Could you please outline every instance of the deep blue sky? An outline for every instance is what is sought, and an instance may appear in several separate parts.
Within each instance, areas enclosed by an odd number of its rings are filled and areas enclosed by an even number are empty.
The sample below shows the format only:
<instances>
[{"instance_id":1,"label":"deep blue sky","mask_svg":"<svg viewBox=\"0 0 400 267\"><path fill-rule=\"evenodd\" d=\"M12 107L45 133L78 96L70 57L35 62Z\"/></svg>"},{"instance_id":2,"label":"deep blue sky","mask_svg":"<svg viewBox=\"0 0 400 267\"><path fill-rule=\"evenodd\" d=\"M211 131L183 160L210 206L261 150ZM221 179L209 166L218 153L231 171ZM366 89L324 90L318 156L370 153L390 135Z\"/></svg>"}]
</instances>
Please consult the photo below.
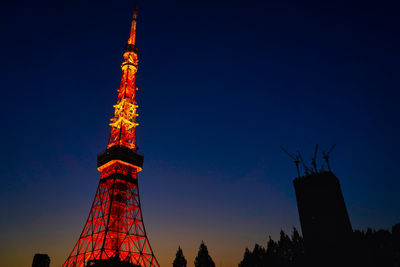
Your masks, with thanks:
<instances>
[{"instance_id":1,"label":"deep blue sky","mask_svg":"<svg viewBox=\"0 0 400 267\"><path fill-rule=\"evenodd\" d=\"M400 65L399 4L395 1L354 1L161 1L139 1L137 44L139 48L138 96L139 108L138 144L145 157L145 164L140 179L144 218L151 244L162 265L170 265L180 244L191 266L201 240L205 241L218 266L236 266L245 248L259 242L265 246L267 235L277 236L281 228L287 231L299 224L292 180L296 172L291 160L278 149L281 144L291 151L300 150L309 160L316 142L326 149L335 142L338 146L332 153L332 168L341 181L344 196L354 229L389 228L400 219L399 171L400 153ZM29 265L35 252L50 253L53 267L62 264L77 240L90 208L99 178L96 168L96 155L105 149L109 132L108 122L112 114L119 84L122 51L128 37L133 3L128 1L9 1L2 4L0 17L1 53L0 77L2 93L0 100L1 144L0 230L0 260L11 267Z\"/></svg>"}]
</instances>

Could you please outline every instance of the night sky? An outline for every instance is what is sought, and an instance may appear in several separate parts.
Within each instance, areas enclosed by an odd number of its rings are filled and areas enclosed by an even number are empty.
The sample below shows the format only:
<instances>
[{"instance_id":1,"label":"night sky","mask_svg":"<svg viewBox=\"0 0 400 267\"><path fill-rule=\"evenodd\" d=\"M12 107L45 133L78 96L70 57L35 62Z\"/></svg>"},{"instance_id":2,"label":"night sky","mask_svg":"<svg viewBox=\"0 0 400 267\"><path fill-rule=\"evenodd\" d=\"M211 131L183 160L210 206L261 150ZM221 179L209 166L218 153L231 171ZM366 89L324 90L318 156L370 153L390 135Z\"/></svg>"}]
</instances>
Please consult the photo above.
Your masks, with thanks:
<instances>
[{"instance_id":1,"label":"night sky","mask_svg":"<svg viewBox=\"0 0 400 267\"><path fill-rule=\"evenodd\" d=\"M293 162L278 147L282 145L292 152L300 150L309 163L316 142L325 150L336 143L331 159L332 170L340 179L353 229L388 228L400 221L399 167L400 157L400 33L400 4L396 1L359 1L224 1L139 1L137 42L140 62L137 78L139 111L138 144L145 157L144 169L139 178L144 221L150 242L161 266L171 266L179 244L191 267L200 244L204 240L217 266L237 266L247 246L252 248L255 242L265 246L269 235L278 238L280 229L290 232L293 227L300 228L292 179L297 175ZM0 102L1 130L0 245L0 265L12 267L30 266L34 253L49 253L52 267L61 266L77 241L89 212L100 176L96 168L96 155L105 150L121 72L122 52L129 35L133 1L7 1L2 3L0 21L1 41Z\"/></svg>"}]
</instances>

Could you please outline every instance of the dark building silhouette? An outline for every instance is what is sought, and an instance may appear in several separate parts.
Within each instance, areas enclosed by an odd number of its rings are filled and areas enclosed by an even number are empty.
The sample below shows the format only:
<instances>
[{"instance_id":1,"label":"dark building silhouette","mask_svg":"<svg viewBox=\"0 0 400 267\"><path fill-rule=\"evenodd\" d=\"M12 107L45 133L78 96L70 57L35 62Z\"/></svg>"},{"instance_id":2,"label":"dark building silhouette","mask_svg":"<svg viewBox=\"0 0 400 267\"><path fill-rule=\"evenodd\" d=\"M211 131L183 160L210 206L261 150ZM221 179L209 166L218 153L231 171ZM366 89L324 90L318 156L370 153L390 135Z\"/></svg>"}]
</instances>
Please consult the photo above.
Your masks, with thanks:
<instances>
[{"instance_id":1,"label":"dark building silhouette","mask_svg":"<svg viewBox=\"0 0 400 267\"><path fill-rule=\"evenodd\" d=\"M33 259L32 266L33 267L49 267L50 265L50 259L48 255L46 254L35 254Z\"/></svg>"},{"instance_id":2,"label":"dark building silhouette","mask_svg":"<svg viewBox=\"0 0 400 267\"><path fill-rule=\"evenodd\" d=\"M352 234L352 228L338 179L330 170L317 173L314 172L308 175L294 179L293 183L295 188L299 215L303 235L306 254L309 261L313 266L348 266L350 263L350 253Z\"/></svg>"}]
</instances>

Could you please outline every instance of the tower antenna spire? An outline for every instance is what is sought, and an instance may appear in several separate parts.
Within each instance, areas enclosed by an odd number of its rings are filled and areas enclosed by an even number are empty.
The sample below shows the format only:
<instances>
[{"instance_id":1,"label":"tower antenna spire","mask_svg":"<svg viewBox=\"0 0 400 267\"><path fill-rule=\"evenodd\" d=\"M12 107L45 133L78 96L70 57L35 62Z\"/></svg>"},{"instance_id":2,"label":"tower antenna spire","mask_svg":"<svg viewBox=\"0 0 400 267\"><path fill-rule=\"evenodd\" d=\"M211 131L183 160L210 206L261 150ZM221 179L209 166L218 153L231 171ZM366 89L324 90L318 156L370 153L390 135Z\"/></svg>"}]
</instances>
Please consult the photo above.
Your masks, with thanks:
<instances>
[{"instance_id":1,"label":"tower antenna spire","mask_svg":"<svg viewBox=\"0 0 400 267\"><path fill-rule=\"evenodd\" d=\"M132 44L133 45L135 44L136 36L136 32L137 14L137 0L135 0L134 3L134 9L132 18L131 29L130 36L128 40L128 44Z\"/></svg>"}]
</instances>

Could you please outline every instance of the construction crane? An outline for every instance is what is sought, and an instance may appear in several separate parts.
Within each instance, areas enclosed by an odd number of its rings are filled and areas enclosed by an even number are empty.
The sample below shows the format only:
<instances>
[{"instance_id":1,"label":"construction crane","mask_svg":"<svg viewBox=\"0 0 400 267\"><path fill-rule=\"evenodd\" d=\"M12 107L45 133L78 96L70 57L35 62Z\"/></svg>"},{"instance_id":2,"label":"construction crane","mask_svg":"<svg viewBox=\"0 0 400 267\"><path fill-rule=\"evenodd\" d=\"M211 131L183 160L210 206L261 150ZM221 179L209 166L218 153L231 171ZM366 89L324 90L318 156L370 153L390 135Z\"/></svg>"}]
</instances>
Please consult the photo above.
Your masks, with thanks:
<instances>
[{"instance_id":1,"label":"construction crane","mask_svg":"<svg viewBox=\"0 0 400 267\"><path fill-rule=\"evenodd\" d=\"M329 162L329 155L335 147L336 145L335 143L328 151L327 153L323 152L322 151L323 157L325 160L329 171L331 171L330 165Z\"/></svg>"},{"instance_id":2,"label":"construction crane","mask_svg":"<svg viewBox=\"0 0 400 267\"><path fill-rule=\"evenodd\" d=\"M296 166L298 177L300 177L300 171L299 166L300 160L297 154L296 156L295 156L287 151L283 146L280 146L281 150L287 154L290 158L292 158Z\"/></svg>"},{"instance_id":3,"label":"construction crane","mask_svg":"<svg viewBox=\"0 0 400 267\"><path fill-rule=\"evenodd\" d=\"M317 143L315 149L314 153L311 164L312 164L313 167L315 171L315 173L318 173L317 165L317 161L316 158L317 160L318 145Z\"/></svg>"},{"instance_id":4,"label":"construction crane","mask_svg":"<svg viewBox=\"0 0 400 267\"><path fill-rule=\"evenodd\" d=\"M298 151L297 150L297 155L300 160L302 164L306 175L308 175L312 173L313 173L312 169L308 168L305 164L302 157L300 152Z\"/></svg>"}]
</instances>

